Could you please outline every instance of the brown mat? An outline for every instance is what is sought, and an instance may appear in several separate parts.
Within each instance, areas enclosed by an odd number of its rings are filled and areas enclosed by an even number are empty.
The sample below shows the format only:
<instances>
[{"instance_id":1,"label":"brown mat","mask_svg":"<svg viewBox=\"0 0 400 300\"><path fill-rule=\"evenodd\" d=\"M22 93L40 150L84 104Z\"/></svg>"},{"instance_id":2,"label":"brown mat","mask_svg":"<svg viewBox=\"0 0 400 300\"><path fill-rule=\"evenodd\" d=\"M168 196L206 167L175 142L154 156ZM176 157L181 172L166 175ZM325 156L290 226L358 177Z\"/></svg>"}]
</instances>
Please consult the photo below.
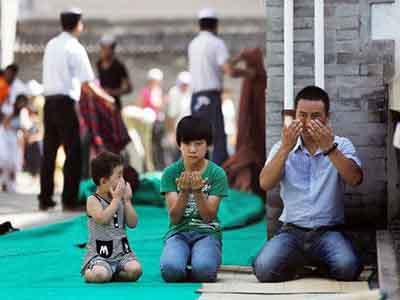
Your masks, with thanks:
<instances>
[{"instance_id":1,"label":"brown mat","mask_svg":"<svg viewBox=\"0 0 400 300\"><path fill-rule=\"evenodd\" d=\"M307 278L296 280L279 283L258 283L253 276L248 276L247 280L244 278L239 278L237 274L227 274L227 276L221 276L220 281L222 282L212 283L206 283L197 291L203 293L218 293L241 294L335 294L359 292L369 290L367 282L363 281L349 282L343 282L327 279Z\"/></svg>"},{"instance_id":2,"label":"brown mat","mask_svg":"<svg viewBox=\"0 0 400 300\"><path fill-rule=\"evenodd\" d=\"M200 296L199 300L262 300L266 299L271 300L377 300L382 299L379 290L374 290L372 291L365 291L356 293L346 294L296 294L274 295L270 295L269 294L267 298L264 294L223 294L207 293Z\"/></svg>"}]
</instances>

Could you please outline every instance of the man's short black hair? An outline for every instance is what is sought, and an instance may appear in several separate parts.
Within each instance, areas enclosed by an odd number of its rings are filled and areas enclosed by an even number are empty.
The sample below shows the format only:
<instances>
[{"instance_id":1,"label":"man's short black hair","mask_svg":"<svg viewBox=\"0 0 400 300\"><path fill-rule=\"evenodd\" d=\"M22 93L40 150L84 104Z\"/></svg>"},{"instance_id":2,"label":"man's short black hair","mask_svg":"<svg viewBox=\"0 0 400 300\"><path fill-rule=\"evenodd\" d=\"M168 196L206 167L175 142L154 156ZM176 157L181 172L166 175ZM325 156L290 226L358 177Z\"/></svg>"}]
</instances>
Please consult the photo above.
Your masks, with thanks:
<instances>
[{"instance_id":1,"label":"man's short black hair","mask_svg":"<svg viewBox=\"0 0 400 300\"><path fill-rule=\"evenodd\" d=\"M117 166L123 166L123 161L121 156L107 151L101 153L95 158L91 162L91 175L94 182L99 187L101 178L108 178L112 175L113 171Z\"/></svg>"},{"instance_id":2,"label":"man's short black hair","mask_svg":"<svg viewBox=\"0 0 400 300\"><path fill-rule=\"evenodd\" d=\"M192 141L201 140L205 140L208 145L212 145L213 141L213 133L211 125L209 121L201 117L195 116L190 115L182 118L177 124L176 135L176 141L179 147L181 143L188 143Z\"/></svg>"},{"instance_id":3,"label":"man's short black hair","mask_svg":"<svg viewBox=\"0 0 400 300\"><path fill-rule=\"evenodd\" d=\"M296 95L295 102L295 109L297 109L298 102L302 99L304 100L311 101L322 101L324 104L326 116L327 115L329 114L330 106L330 101L329 96L326 91L316 86L308 86L304 88Z\"/></svg>"},{"instance_id":4,"label":"man's short black hair","mask_svg":"<svg viewBox=\"0 0 400 300\"><path fill-rule=\"evenodd\" d=\"M60 19L61 25L63 30L66 31L70 32L74 30L78 24L81 19L82 15L81 13L73 11L69 11L65 12L62 12L60 15Z\"/></svg>"},{"instance_id":5,"label":"man's short black hair","mask_svg":"<svg viewBox=\"0 0 400 300\"><path fill-rule=\"evenodd\" d=\"M214 18L201 18L203 19L199 19L199 24L200 30L208 30L213 31L217 29L218 23L218 19Z\"/></svg>"}]
</instances>

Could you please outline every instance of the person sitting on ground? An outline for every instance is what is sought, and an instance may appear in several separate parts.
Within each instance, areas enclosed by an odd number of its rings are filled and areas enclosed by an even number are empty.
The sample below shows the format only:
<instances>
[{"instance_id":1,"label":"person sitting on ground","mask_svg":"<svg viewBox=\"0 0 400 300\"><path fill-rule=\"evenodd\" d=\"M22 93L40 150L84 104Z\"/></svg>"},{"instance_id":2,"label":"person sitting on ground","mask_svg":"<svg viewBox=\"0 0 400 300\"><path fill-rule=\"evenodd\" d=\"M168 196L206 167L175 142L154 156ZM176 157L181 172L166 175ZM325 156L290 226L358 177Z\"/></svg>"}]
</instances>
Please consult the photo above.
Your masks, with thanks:
<instances>
[{"instance_id":1,"label":"person sitting on ground","mask_svg":"<svg viewBox=\"0 0 400 300\"><path fill-rule=\"evenodd\" d=\"M103 152L93 159L91 163L92 178L97 187L96 193L87 198L87 205L89 240L87 245L88 251L85 257L81 272L87 282L102 283L111 281L113 279L128 281L134 281L138 280L142 273L141 265L130 247L126 234L125 225L133 229L139 220L131 201L132 195L131 185L125 182L123 176L123 165L122 158L118 155L108 152Z\"/></svg>"},{"instance_id":2,"label":"person sitting on ground","mask_svg":"<svg viewBox=\"0 0 400 300\"><path fill-rule=\"evenodd\" d=\"M163 173L161 181L161 192L165 197L168 209L170 223L169 230L165 237L165 242L160 261L161 275L166 282L180 282L184 281L207 282L215 282L217 278L217 272L221 262L221 230L217 215L220 201L228 195L228 185L226 175L222 168L206 158L208 147L212 145L212 127L208 121L199 117L191 116L186 116L178 123L176 131L176 139L182 158L166 168Z\"/></svg>"},{"instance_id":3,"label":"person sitting on ground","mask_svg":"<svg viewBox=\"0 0 400 300\"><path fill-rule=\"evenodd\" d=\"M356 186L362 182L363 174L360 161L356 154L355 148L349 139L343 137L335 136L328 123L329 117L329 95L322 89L315 86L308 86L299 92L295 99L296 119L288 126L284 126L282 133L282 139L273 146L266 163L260 175L260 185L267 192L280 183L280 193L284 206L280 219L283 223L282 227L272 239L267 241L253 262L254 273L260 282L276 282L289 280L296 277L299 269L303 268L305 264L310 264L315 266L326 275L337 280L350 281L357 279L362 270L362 265L360 259L351 243L340 231L340 227L344 222L344 192L345 184Z\"/></svg>"}]
</instances>

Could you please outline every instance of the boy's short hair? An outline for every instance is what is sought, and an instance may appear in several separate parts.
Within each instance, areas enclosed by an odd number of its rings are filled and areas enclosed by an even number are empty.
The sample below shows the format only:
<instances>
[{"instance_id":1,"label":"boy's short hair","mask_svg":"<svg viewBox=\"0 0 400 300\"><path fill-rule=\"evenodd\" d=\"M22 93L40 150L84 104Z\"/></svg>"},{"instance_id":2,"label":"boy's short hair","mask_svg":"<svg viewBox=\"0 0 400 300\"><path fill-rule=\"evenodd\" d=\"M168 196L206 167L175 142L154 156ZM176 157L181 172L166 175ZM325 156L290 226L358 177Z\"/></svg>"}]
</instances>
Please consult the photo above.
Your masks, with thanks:
<instances>
[{"instance_id":1,"label":"boy's short hair","mask_svg":"<svg viewBox=\"0 0 400 300\"><path fill-rule=\"evenodd\" d=\"M321 101L324 103L325 111L326 115L328 115L330 108L330 101L329 96L326 91L321 88L317 86L308 86L304 88L296 95L295 102L295 111L297 108L298 103L301 99L309 101Z\"/></svg>"},{"instance_id":2,"label":"boy's short hair","mask_svg":"<svg viewBox=\"0 0 400 300\"><path fill-rule=\"evenodd\" d=\"M123 161L121 156L107 151L101 153L95 158L91 162L91 175L94 182L96 186L100 186L100 178L109 178L112 174L115 167L123 165Z\"/></svg>"},{"instance_id":3,"label":"boy's short hair","mask_svg":"<svg viewBox=\"0 0 400 300\"><path fill-rule=\"evenodd\" d=\"M183 118L178 122L176 132L176 141L179 147L182 142L187 143L197 140L205 140L208 145L212 145L213 141L213 133L211 125L209 121L201 117L191 115Z\"/></svg>"}]
</instances>

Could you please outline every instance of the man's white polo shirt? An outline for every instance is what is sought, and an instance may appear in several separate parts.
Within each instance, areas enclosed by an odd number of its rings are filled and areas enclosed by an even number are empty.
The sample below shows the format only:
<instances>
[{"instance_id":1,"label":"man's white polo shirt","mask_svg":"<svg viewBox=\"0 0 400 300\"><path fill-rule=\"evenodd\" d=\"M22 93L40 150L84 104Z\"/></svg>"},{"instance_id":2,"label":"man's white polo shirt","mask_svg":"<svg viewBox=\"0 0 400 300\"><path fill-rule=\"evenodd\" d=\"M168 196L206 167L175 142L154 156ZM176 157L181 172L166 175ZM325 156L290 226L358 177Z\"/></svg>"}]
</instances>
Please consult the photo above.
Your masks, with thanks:
<instances>
[{"instance_id":1,"label":"man's white polo shirt","mask_svg":"<svg viewBox=\"0 0 400 300\"><path fill-rule=\"evenodd\" d=\"M81 90L81 82L93 81L95 77L86 51L76 37L67 32L63 32L49 41L45 49L43 61L43 82L45 95L53 95L58 94L67 95L73 99L79 101Z\"/></svg>"},{"instance_id":2,"label":"man's white polo shirt","mask_svg":"<svg viewBox=\"0 0 400 300\"><path fill-rule=\"evenodd\" d=\"M221 66L227 62L229 55L227 48L223 40L212 33L207 31L200 31L198 35L191 41L188 48L189 66L189 70L192 76L192 82L191 84L193 92L197 92L207 90L222 90L223 84L223 72Z\"/></svg>"}]
</instances>

